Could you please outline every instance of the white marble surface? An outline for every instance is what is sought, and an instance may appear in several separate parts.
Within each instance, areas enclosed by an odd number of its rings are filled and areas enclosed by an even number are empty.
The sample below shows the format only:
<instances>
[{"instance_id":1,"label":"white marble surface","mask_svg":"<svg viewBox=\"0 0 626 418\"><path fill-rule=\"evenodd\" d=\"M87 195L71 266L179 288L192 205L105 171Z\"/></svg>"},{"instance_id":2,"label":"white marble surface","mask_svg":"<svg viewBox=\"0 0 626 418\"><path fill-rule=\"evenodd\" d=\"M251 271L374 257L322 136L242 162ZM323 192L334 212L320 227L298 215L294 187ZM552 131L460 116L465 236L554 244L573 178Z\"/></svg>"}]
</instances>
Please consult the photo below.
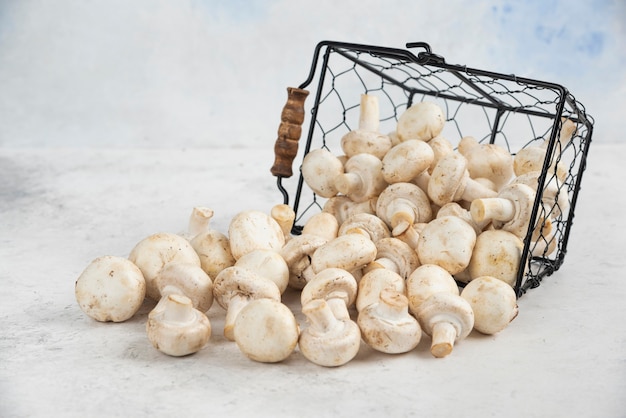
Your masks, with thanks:
<instances>
[{"instance_id":1,"label":"white marble surface","mask_svg":"<svg viewBox=\"0 0 626 418\"><path fill-rule=\"evenodd\" d=\"M428 352L428 337L411 353L394 356L377 353L363 345L356 359L341 368L323 368L310 363L297 351L281 364L262 364L251 361L221 335L223 312L216 304L209 312L214 332L208 347L185 359L165 356L151 346L145 335L145 318L152 305L147 302L136 317L124 323L99 323L82 314L74 298L74 280L93 258L107 254L126 256L136 242L155 231L183 232L192 205L208 205L216 211L214 227L224 231L230 218L241 209L267 210L282 199L268 170L274 158L268 149L107 150L93 149L0 149L0 329L0 417L224 416L306 416L623 417L626 413L626 352L624 252L624 145L593 143L564 267L520 299L520 315L504 332L491 337L472 334L448 358L434 359ZM295 310L299 305L297 293L288 291L284 301Z\"/></svg>"}]
</instances>

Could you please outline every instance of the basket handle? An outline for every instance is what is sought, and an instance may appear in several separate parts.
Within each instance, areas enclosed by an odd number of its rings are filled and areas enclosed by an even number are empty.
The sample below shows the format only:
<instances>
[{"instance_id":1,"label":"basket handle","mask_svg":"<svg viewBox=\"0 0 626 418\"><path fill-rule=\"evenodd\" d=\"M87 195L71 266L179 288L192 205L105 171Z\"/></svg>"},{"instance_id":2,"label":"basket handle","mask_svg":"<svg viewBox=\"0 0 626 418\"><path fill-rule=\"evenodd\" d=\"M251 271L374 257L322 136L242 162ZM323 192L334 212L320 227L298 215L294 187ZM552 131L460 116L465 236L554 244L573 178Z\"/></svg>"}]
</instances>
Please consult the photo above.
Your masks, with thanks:
<instances>
[{"instance_id":1,"label":"basket handle","mask_svg":"<svg viewBox=\"0 0 626 418\"><path fill-rule=\"evenodd\" d=\"M275 159L274 164L271 169L271 173L275 176L286 177L291 177L293 173L292 168L293 161L297 154L298 150L298 142L300 138L302 129L301 126L304 120L305 113L304 108L304 102L309 93L307 90L291 87L287 87L288 96L287 101L281 113L281 122L278 129L278 136L274 147Z\"/></svg>"}]
</instances>

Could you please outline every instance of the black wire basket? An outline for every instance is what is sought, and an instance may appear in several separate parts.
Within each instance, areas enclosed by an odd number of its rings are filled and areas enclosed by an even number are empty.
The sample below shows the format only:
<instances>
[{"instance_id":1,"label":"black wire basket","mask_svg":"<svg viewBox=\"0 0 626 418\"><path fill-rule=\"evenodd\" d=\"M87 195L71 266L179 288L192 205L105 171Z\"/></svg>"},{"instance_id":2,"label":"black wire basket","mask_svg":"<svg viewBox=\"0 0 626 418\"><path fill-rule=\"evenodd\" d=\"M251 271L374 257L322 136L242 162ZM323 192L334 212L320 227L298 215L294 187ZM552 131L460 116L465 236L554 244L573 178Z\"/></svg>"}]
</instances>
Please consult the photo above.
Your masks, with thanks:
<instances>
[{"instance_id":1,"label":"black wire basket","mask_svg":"<svg viewBox=\"0 0 626 418\"><path fill-rule=\"evenodd\" d=\"M592 135L593 119L566 88L558 84L449 64L440 56L433 53L429 45L422 42L410 43L403 49L329 41L323 41L316 46L309 75L298 88L288 88L288 99L282 113L275 148L275 161L272 170L285 204L291 205L297 216L291 233L299 234L308 217L323 210L325 199L315 194L307 185L300 171L302 160L312 149L325 148L341 156L340 138L357 126L359 119L360 95L375 94L380 98L380 132L393 132L399 117L411 105L426 100L436 103L443 109L446 120L442 135L454 144L466 136L474 136L479 143L498 144L514 155L524 148L540 147L546 152L538 180L537 190L514 289L519 297L529 289L539 286L542 278L555 272L563 263ZM575 123L575 130L570 140L564 142L559 140L564 121ZM305 100L309 94L307 87L315 81L312 105L307 123ZM303 148L298 145L304 125L308 127ZM299 175L291 180L293 161L298 161L297 170ZM547 205L544 198L549 190L553 197ZM547 218L551 223L550 228L543 228Z\"/></svg>"}]
</instances>

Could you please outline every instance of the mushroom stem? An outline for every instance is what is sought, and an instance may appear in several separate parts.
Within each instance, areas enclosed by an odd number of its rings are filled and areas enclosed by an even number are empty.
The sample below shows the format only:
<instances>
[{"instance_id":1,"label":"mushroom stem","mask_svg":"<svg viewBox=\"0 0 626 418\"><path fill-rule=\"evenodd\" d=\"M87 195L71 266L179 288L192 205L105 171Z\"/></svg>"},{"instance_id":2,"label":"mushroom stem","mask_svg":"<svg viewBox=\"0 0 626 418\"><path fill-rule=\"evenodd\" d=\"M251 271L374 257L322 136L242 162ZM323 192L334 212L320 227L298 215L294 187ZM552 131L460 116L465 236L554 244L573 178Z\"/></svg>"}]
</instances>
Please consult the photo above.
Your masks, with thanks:
<instances>
[{"instance_id":1,"label":"mushroom stem","mask_svg":"<svg viewBox=\"0 0 626 418\"><path fill-rule=\"evenodd\" d=\"M331 297L326 298L327 303L331 309L332 312L335 317L340 320L346 320L350 319L350 315L346 304L344 300L340 297Z\"/></svg>"},{"instance_id":2,"label":"mushroom stem","mask_svg":"<svg viewBox=\"0 0 626 418\"><path fill-rule=\"evenodd\" d=\"M288 239L291 235L291 231L295 218L295 213L289 205L285 204L279 204L272 207L270 215L279 225L286 239Z\"/></svg>"},{"instance_id":3,"label":"mushroom stem","mask_svg":"<svg viewBox=\"0 0 626 418\"><path fill-rule=\"evenodd\" d=\"M199 234L208 231L210 228L210 219L214 216L214 212L212 209L205 207L194 207L190 216L188 226L188 234L190 237L194 237Z\"/></svg>"},{"instance_id":4,"label":"mushroom stem","mask_svg":"<svg viewBox=\"0 0 626 418\"><path fill-rule=\"evenodd\" d=\"M489 219L505 222L512 220L517 212L514 204L511 200L499 198L481 198L483 199L478 199L472 202L471 209L472 218L479 223L484 222Z\"/></svg>"},{"instance_id":5,"label":"mushroom stem","mask_svg":"<svg viewBox=\"0 0 626 418\"><path fill-rule=\"evenodd\" d=\"M377 96L365 94L361 95L360 105L359 130L378 132L380 127L379 114L380 114L379 107L379 101Z\"/></svg>"},{"instance_id":6,"label":"mushroom stem","mask_svg":"<svg viewBox=\"0 0 626 418\"><path fill-rule=\"evenodd\" d=\"M196 318L191 300L183 295L177 294L169 294L171 295L164 296L158 304L160 309L163 308L162 319L163 321L180 323L182 324L191 322Z\"/></svg>"},{"instance_id":7,"label":"mushroom stem","mask_svg":"<svg viewBox=\"0 0 626 418\"><path fill-rule=\"evenodd\" d=\"M345 195L349 195L351 193L356 190L362 189L364 186L363 180L361 176L355 173L345 173L338 176L335 183L337 190Z\"/></svg>"},{"instance_id":8,"label":"mushroom stem","mask_svg":"<svg viewBox=\"0 0 626 418\"><path fill-rule=\"evenodd\" d=\"M246 297L239 294L235 294L230 300L226 313L224 325L224 336L231 341L235 341L234 332L234 327L236 319L241 310L249 303L249 298Z\"/></svg>"},{"instance_id":9,"label":"mushroom stem","mask_svg":"<svg viewBox=\"0 0 626 418\"><path fill-rule=\"evenodd\" d=\"M327 333L338 326L339 320L336 316L326 300L322 299L315 299L302 307L302 312L307 318L310 323L311 329L319 333Z\"/></svg>"},{"instance_id":10,"label":"mushroom stem","mask_svg":"<svg viewBox=\"0 0 626 418\"><path fill-rule=\"evenodd\" d=\"M438 321L433 327L432 333L431 352L432 355L438 358L445 357L451 353L458 334L454 325L446 321Z\"/></svg>"}]
</instances>

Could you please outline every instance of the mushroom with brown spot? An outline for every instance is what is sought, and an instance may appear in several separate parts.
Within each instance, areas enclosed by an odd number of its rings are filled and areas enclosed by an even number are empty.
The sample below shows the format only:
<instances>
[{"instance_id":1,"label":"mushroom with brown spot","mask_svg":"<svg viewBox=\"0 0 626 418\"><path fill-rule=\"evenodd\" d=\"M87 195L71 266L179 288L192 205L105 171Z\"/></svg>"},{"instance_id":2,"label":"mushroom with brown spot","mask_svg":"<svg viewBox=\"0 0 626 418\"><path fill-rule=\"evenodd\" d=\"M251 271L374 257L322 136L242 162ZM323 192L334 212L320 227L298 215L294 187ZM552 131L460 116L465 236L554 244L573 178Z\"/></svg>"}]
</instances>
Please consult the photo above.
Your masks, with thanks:
<instances>
[{"instance_id":1,"label":"mushroom with brown spot","mask_svg":"<svg viewBox=\"0 0 626 418\"><path fill-rule=\"evenodd\" d=\"M422 333L421 328L416 318L409 314L408 307L408 298L402 293L388 288L381 291L379 301L368 306L359 312L357 320L363 340L371 347L378 351L390 354L406 353L414 349L419 343Z\"/></svg>"},{"instance_id":2,"label":"mushroom with brown spot","mask_svg":"<svg viewBox=\"0 0 626 418\"><path fill-rule=\"evenodd\" d=\"M426 225L421 232L418 243L417 252L421 264L436 264L443 268L453 275L462 272L469 264L476 240L476 234L473 228L465 221L455 216L446 216L432 220Z\"/></svg>"},{"instance_id":3,"label":"mushroom with brown spot","mask_svg":"<svg viewBox=\"0 0 626 418\"><path fill-rule=\"evenodd\" d=\"M359 312L368 306L379 301L381 291L385 289L390 289L404 294L406 290L405 279L397 273L384 268L376 268L366 272L358 283L358 289L355 306Z\"/></svg>"},{"instance_id":4,"label":"mushroom with brown spot","mask_svg":"<svg viewBox=\"0 0 626 418\"><path fill-rule=\"evenodd\" d=\"M365 153L370 154L381 160L393 145L390 137L379 132L380 119L379 100L377 96L369 94L361 94L358 129L351 130L341 138L340 144L342 149L346 156L351 157L358 154Z\"/></svg>"},{"instance_id":5,"label":"mushroom with brown spot","mask_svg":"<svg viewBox=\"0 0 626 418\"><path fill-rule=\"evenodd\" d=\"M178 262L201 265L200 258L188 240L179 235L165 232L160 232L146 237L135 245L127 258L140 269L145 279L146 285L146 296L154 301L158 301L161 296L155 284L155 280L157 275L165 265L171 262Z\"/></svg>"},{"instance_id":6,"label":"mushroom with brown spot","mask_svg":"<svg viewBox=\"0 0 626 418\"><path fill-rule=\"evenodd\" d=\"M248 210L237 213L231 220L228 229L228 235L232 255L236 260L245 254L256 249L263 249L280 250L285 244L285 236L279 224L269 215L261 211L255 210Z\"/></svg>"},{"instance_id":7,"label":"mushroom with brown spot","mask_svg":"<svg viewBox=\"0 0 626 418\"><path fill-rule=\"evenodd\" d=\"M522 240L516 235L505 230L494 229L485 231L477 236L476 243L468 267L468 272L471 280L483 276L492 276L506 283L511 287L515 286L520 265L524 244Z\"/></svg>"},{"instance_id":8,"label":"mushroom with brown spot","mask_svg":"<svg viewBox=\"0 0 626 418\"><path fill-rule=\"evenodd\" d=\"M226 314L224 326L224 336L229 340L234 341L234 327L237 316L243 307L247 305L250 301L257 299L266 298L273 299L277 301L281 300L280 288L271 280L243 267L233 266L225 269L215 278L213 287L214 297L219 305L226 310Z\"/></svg>"},{"instance_id":9,"label":"mushroom with brown spot","mask_svg":"<svg viewBox=\"0 0 626 418\"><path fill-rule=\"evenodd\" d=\"M472 308L474 315L474 329L484 334L491 335L499 332L505 329L517 316L519 310L516 295L512 287L500 280L490 276L482 276L474 279L464 287L461 293L461 297L468 301Z\"/></svg>"},{"instance_id":10,"label":"mushroom with brown spot","mask_svg":"<svg viewBox=\"0 0 626 418\"><path fill-rule=\"evenodd\" d=\"M457 152L453 152L445 155L439 160L433 169L428 182L428 195L436 205L442 206L449 202L461 200L471 202L475 199L479 198L496 196L497 192L483 185L470 177L467 168L467 160L464 156Z\"/></svg>"},{"instance_id":11,"label":"mushroom with brown spot","mask_svg":"<svg viewBox=\"0 0 626 418\"><path fill-rule=\"evenodd\" d=\"M349 319L340 319L336 317L325 299L313 299L301 308L306 318L308 325L302 329L298 343L300 351L306 359L318 365L328 367L336 367L341 366L349 362L358 354L361 343L361 334L357 323Z\"/></svg>"},{"instance_id":12,"label":"mushroom with brown spot","mask_svg":"<svg viewBox=\"0 0 626 418\"><path fill-rule=\"evenodd\" d=\"M427 298L422 304L419 311L418 320L424 332L432 338L430 351L433 356L437 358L445 357L451 353L456 342L465 338L469 335L473 328L474 324L474 315L471 305L463 298L459 295L447 292L438 292Z\"/></svg>"},{"instance_id":13,"label":"mushroom with brown spot","mask_svg":"<svg viewBox=\"0 0 626 418\"><path fill-rule=\"evenodd\" d=\"M141 270L134 264L126 258L108 255L99 257L90 262L75 282L75 297L81 310L90 317L100 322L123 322L132 317L139 309L144 301L146 290L146 284Z\"/></svg>"},{"instance_id":14,"label":"mushroom with brown spot","mask_svg":"<svg viewBox=\"0 0 626 418\"><path fill-rule=\"evenodd\" d=\"M170 356L183 356L195 353L204 347L209 341L211 334L211 324L205 314L194 308L190 299L185 296L177 294L170 294L162 299L157 306L149 313L146 328L148 339L156 349Z\"/></svg>"},{"instance_id":15,"label":"mushroom with brown spot","mask_svg":"<svg viewBox=\"0 0 626 418\"><path fill-rule=\"evenodd\" d=\"M358 288L357 282L353 275L349 272L340 268L328 268L317 273L313 279L308 282L301 292L301 304L304 308L312 299L323 299L327 301L335 316L340 319L350 319L349 310L354 304L356 300Z\"/></svg>"},{"instance_id":16,"label":"mushroom with brown spot","mask_svg":"<svg viewBox=\"0 0 626 418\"><path fill-rule=\"evenodd\" d=\"M423 264L413 271L413 272L406 281L406 292L409 302L409 311L418 317L423 302L435 293L444 292L459 295L459 288L453 276L446 269L434 264Z\"/></svg>"},{"instance_id":17,"label":"mushroom with brown spot","mask_svg":"<svg viewBox=\"0 0 626 418\"><path fill-rule=\"evenodd\" d=\"M299 328L294 315L288 307L281 302L271 299L258 299L250 302L243 308L237 316L234 327L234 339L241 352L254 361L266 363L274 363L282 361L289 357L297 346L299 335Z\"/></svg>"},{"instance_id":18,"label":"mushroom with brown spot","mask_svg":"<svg viewBox=\"0 0 626 418\"><path fill-rule=\"evenodd\" d=\"M395 183L386 187L381 193L378 198L376 208L376 215L380 218L391 228L393 237L403 233L415 223L429 222L432 218L432 210L428 196L421 188L414 184L410 183Z\"/></svg>"},{"instance_id":19,"label":"mushroom with brown spot","mask_svg":"<svg viewBox=\"0 0 626 418\"><path fill-rule=\"evenodd\" d=\"M406 141L412 139L418 139L424 141L428 141L440 134L445 124L446 119L443 110L440 106L432 102L424 101L412 105L403 112L398 119L396 130L397 135L401 141Z\"/></svg>"}]
</instances>

